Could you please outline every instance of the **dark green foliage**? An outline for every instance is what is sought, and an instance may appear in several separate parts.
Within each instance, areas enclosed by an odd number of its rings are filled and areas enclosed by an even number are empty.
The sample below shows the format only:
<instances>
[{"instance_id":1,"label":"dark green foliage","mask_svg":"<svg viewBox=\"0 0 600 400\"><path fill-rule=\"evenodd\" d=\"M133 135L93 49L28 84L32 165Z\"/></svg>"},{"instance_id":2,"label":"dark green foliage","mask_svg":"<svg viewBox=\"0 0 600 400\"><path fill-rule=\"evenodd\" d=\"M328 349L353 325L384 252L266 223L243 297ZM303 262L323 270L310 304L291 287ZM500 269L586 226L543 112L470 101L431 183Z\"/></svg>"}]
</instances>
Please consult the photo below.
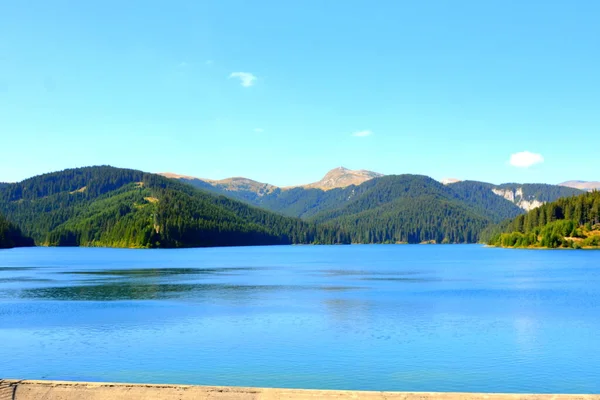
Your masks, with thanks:
<instances>
[{"instance_id":1,"label":"dark green foliage","mask_svg":"<svg viewBox=\"0 0 600 400\"><path fill-rule=\"evenodd\" d=\"M345 188L338 188L326 191L320 189L296 187L297 188L285 189L277 188L267 194L260 195L253 191L235 190L225 190L219 186L214 186L208 183L198 179L181 179L181 181L189 184L197 188L203 189L211 192L240 200L252 205L289 216L303 218L308 218L321 211L338 207L363 189L363 185L357 186L353 185Z\"/></svg>"},{"instance_id":2,"label":"dark green foliage","mask_svg":"<svg viewBox=\"0 0 600 400\"><path fill-rule=\"evenodd\" d=\"M175 247L313 243L343 243L349 241L341 233L296 219L261 210L231 199L206 193L181 183L156 175L133 170L121 169L103 166L73 169L32 178L17 184L12 184L0 190L0 210L17 223L40 244L64 246Z\"/></svg>"},{"instance_id":3,"label":"dark green foliage","mask_svg":"<svg viewBox=\"0 0 600 400\"><path fill-rule=\"evenodd\" d=\"M461 200L468 204L481 214L487 216L495 222L499 222L507 219L516 217L524 212L523 210L513 203L494 193L492 190L495 186L488 183L473 181L461 181L447 185L451 189L459 196Z\"/></svg>"},{"instance_id":4,"label":"dark green foliage","mask_svg":"<svg viewBox=\"0 0 600 400\"><path fill-rule=\"evenodd\" d=\"M256 206L283 214L308 219L319 213L339 209L373 188L382 179L387 180L387 176L367 181L360 185L353 185L343 188L338 188L325 191L320 189L309 189L298 187L290 189L275 189L270 193L260 196L253 192L237 191L227 191L198 179L192 180L181 180L196 187L201 188L241 200ZM490 190L495 186L485 183L466 181L453 184L441 189L447 196L461 202L466 206L475 209L479 214L496 222L518 215L524 211L504 198L495 194ZM424 187L433 185L439 188L440 184L436 181L429 179L421 188L409 188L408 190L416 189L416 195L421 194ZM398 181L398 185L404 184L402 181Z\"/></svg>"},{"instance_id":5,"label":"dark green foliage","mask_svg":"<svg viewBox=\"0 0 600 400\"><path fill-rule=\"evenodd\" d=\"M416 175L387 176L370 180L361 185L329 190L294 188L285 190L238 178L234 182L240 190L231 190L199 180L175 180L139 171L101 166L73 169L42 175L21 182L0 187L0 210L39 244L62 246L179 247L313 243L385 243L406 242L467 243L478 242L484 229L487 237L496 236L508 228L508 222L486 229L495 222L518 215L523 212L511 202L492 192L493 185L477 182L461 182L446 186L428 177ZM528 218L516 218L519 235L502 239L515 245L529 245L533 237L526 229L564 218L576 220L577 216L587 212L587 206L567 210L551 207ZM561 246L553 229L544 243ZM219 194L234 195L243 202ZM196 189L185 182L203 189Z\"/></svg>"},{"instance_id":6,"label":"dark green foliage","mask_svg":"<svg viewBox=\"0 0 600 400\"><path fill-rule=\"evenodd\" d=\"M478 213L476 209L465 203L462 198L449 188L428 177L417 175L391 175L368 181L361 185L362 192L342 207L317 214L312 221L334 227L348 233L353 242L368 243L393 243L397 242L416 243L433 241L437 243L471 243L477 241L479 232L491 223L491 219Z\"/></svg>"},{"instance_id":7,"label":"dark green foliage","mask_svg":"<svg viewBox=\"0 0 600 400\"><path fill-rule=\"evenodd\" d=\"M19 228L15 225L6 220L1 214L0 217L0 249L4 249L8 248L19 247L33 246L34 244L32 239L24 236Z\"/></svg>"},{"instance_id":8,"label":"dark green foliage","mask_svg":"<svg viewBox=\"0 0 600 400\"><path fill-rule=\"evenodd\" d=\"M372 179L360 185L328 190L298 188L274 190L268 194L258 195L254 192L236 191L227 191L200 180L187 181L195 186L232 196L257 206L286 215L298 217L327 225L333 229L340 229L352 238L353 242L369 243L434 241L448 243L478 241L480 231L489 225L524 213L515 204L491 192L495 185L468 181L445 186L428 177L411 175L399 175Z\"/></svg>"},{"instance_id":9,"label":"dark green foliage","mask_svg":"<svg viewBox=\"0 0 600 400\"><path fill-rule=\"evenodd\" d=\"M507 221L488 230L484 233L484 238L489 244L507 247L527 247L531 246L551 248L566 247L580 247L597 246L600 236L589 231L600 229L600 192L595 192L559 199L535 209L524 215L519 216L511 221Z\"/></svg>"}]
</instances>

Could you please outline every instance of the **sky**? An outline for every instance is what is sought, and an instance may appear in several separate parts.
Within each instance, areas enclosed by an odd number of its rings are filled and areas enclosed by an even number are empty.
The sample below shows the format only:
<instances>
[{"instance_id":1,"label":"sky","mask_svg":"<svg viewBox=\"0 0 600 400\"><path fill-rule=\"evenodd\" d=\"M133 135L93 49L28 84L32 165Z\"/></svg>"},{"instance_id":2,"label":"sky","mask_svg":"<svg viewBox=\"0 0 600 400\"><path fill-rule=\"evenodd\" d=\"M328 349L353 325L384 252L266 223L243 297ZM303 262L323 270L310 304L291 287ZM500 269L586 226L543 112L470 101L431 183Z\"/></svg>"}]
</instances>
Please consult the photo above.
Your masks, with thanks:
<instances>
[{"instance_id":1,"label":"sky","mask_svg":"<svg viewBox=\"0 0 600 400\"><path fill-rule=\"evenodd\" d=\"M571 179L600 180L600 30L598 1L481 0L361 1L350 0L252 1L212 0L176 1L93 0L81 1L42 0L38 1L0 1L0 181L18 181L41 173L89 165L110 165L154 172L169 172L216 179L239 175L281 186L318 181L328 170L340 166L389 174L408 173L491 182L533 182L556 183Z\"/></svg>"}]
</instances>

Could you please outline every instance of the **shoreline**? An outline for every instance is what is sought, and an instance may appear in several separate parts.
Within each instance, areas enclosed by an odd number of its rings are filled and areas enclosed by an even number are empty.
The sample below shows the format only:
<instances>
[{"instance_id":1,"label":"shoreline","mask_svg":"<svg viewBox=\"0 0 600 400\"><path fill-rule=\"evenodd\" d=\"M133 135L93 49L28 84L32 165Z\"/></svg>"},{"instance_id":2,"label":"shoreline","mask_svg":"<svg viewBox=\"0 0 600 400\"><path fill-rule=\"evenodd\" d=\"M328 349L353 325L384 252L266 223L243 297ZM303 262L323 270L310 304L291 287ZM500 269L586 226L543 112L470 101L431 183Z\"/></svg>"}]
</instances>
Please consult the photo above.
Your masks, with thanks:
<instances>
[{"instance_id":1,"label":"shoreline","mask_svg":"<svg viewBox=\"0 0 600 400\"><path fill-rule=\"evenodd\" d=\"M521 394L497 393L428 392L396 392L341 390L266 388L223 386L209 386L158 384L140 384L38 380L25 380L8 379L0 381L0 399L23 400L43 399L50 400L102 400L115 399L140 400L144 399L153 400L161 399L174 400L202 399L229 400L263 399L267 400L284 399L354 399L421 400L457 400L461 399L470 400L480 399L497 400L600 400L600 394Z\"/></svg>"}]
</instances>

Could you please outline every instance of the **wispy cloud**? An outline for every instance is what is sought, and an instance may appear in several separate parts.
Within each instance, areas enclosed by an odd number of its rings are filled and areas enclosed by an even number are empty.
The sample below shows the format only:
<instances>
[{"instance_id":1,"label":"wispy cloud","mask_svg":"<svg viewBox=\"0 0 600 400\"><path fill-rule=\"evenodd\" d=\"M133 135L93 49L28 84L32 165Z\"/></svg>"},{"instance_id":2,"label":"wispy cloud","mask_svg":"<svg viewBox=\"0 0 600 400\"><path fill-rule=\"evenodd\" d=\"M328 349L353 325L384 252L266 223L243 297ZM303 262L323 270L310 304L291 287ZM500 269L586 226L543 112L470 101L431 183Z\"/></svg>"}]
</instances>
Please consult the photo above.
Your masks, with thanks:
<instances>
[{"instance_id":1,"label":"wispy cloud","mask_svg":"<svg viewBox=\"0 0 600 400\"><path fill-rule=\"evenodd\" d=\"M252 87L257 79L257 77L251 73L245 72L234 72L229 75L229 78L236 78L240 80L242 86L245 87Z\"/></svg>"},{"instance_id":2,"label":"wispy cloud","mask_svg":"<svg viewBox=\"0 0 600 400\"><path fill-rule=\"evenodd\" d=\"M256 133L260 133L264 132L264 129L262 128L255 128L252 130Z\"/></svg>"},{"instance_id":3,"label":"wispy cloud","mask_svg":"<svg viewBox=\"0 0 600 400\"><path fill-rule=\"evenodd\" d=\"M180 61L179 67L187 67L189 64L187 62L183 61L181 63Z\"/></svg>"},{"instance_id":4,"label":"wispy cloud","mask_svg":"<svg viewBox=\"0 0 600 400\"><path fill-rule=\"evenodd\" d=\"M206 62L205 60L205 65L211 65L215 62L212 60L207 60Z\"/></svg>"},{"instance_id":5,"label":"wispy cloud","mask_svg":"<svg viewBox=\"0 0 600 400\"><path fill-rule=\"evenodd\" d=\"M355 132L351 135L354 137L364 137L373 135L373 132L370 130L363 130Z\"/></svg>"},{"instance_id":6,"label":"wispy cloud","mask_svg":"<svg viewBox=\"0 0 600 400\"><path fill-rule=\"evenodd\" d=\"M544 162L544 159L542 155L537 153L533 153L528 151L521 152L515 153L510 156L509 164L515 167L522 168L527 168L540 163Z\"/></svg>"}]
</instances>

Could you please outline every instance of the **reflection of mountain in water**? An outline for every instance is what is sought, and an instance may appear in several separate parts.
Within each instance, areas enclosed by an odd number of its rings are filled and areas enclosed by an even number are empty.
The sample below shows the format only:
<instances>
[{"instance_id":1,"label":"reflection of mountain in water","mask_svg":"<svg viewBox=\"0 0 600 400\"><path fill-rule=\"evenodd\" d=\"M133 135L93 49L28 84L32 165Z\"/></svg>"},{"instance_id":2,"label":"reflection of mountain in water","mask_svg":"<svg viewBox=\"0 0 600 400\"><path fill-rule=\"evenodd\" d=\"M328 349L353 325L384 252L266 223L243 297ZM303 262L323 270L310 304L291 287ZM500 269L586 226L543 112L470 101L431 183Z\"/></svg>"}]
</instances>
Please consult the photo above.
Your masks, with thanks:
<instances>
[{"instance_id":1,"label":"reflection of mountain in water","mask_svg":"<svg viewBox=\"0 0 600 400\"><path fill-rule=\"evenodd\" d=\"M105 284L27 289L21 290L20 298L59 300L92 301L139 300L175 299L189 300L218 299L222 300L251 301L263 295L276 292L294 292L312 290L321 290L334 291L355 289L351 287L335 286L284 285L238 285L222 283L146 283L114 282Z\"/></svg>"}]
</instances>

